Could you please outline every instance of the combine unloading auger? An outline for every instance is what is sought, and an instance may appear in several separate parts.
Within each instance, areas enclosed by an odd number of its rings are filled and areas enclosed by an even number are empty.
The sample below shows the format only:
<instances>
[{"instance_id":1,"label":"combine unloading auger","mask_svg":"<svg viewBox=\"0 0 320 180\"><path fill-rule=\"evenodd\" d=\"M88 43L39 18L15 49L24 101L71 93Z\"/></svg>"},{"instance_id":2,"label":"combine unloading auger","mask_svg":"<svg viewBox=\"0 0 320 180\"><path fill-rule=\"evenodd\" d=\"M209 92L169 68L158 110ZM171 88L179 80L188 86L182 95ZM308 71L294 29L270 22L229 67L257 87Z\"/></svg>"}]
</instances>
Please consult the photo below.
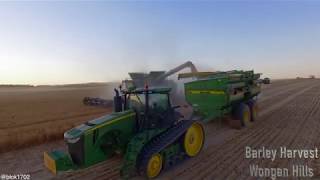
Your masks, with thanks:
<instances>
[{"instance_id":1,"label":"combine unloading auger","mask_svg":"<svg viewBox=\"0 0 320 180\"><path fill-rule=\"evenodd\" d=\"M186 68L190 68L191 72L191 73L195 73L198 72L196 67L195 66L191 61L187 61L187 62L178 66L177 67L166 72L162 75L157 78L156 80L158 81L162 81L166 79L168 77Z\"/></svg>"},{"instance_id":2,"label":"combine unloading auger","mask_svg":"<svg viewBox=\"0 0 320 180\"><path fill-rule=\"evenodd\" d=\"M131 80L124 80L123 82L124 88L139 88L144 87L145 84L147 84L151 87L167 86L171 87L173 86L173 82L167 79L170 76L177 73L182 70L188 68L190 68L191 73L195 73L198 72L196 67L195 66L191 61L187 61L187 62L180 65L168 71L152 71L149 73L133 72L129 73Z\"/></svg>"}]
</instances>

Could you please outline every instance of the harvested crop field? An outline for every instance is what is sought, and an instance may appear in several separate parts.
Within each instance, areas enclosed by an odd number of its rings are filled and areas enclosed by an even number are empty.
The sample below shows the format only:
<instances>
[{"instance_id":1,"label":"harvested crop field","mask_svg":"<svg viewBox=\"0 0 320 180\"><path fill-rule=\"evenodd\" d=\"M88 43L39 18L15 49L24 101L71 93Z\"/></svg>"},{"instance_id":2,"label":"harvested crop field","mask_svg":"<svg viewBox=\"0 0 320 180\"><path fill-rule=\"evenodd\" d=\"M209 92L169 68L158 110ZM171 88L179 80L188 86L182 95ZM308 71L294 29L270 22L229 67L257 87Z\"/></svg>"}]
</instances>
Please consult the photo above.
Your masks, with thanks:
<instances>
[{"instance_id":1,"label":"harvested crop field","mask_svg":"<svg viewBox=\"0 0 320 180\"><path fill-rule=\"evenodd\" d=\"M262 93L259 98L259 107L260 111L259 118L252 127L239 130L232 129L223 122L221 123L217 121L206 124L206 141L205 146L202 151L197 157L186 160L182 163L164 172L160 175L159 179L258 179L255 177L250 177L249 170L250 165L255 164L262 167L277 168L282 168L289 167L293 165L307 165L312 168L315 177L320 177L320 161L317 159L280 159L278 158L273 161L269 159L245 159L245 147L259 148L264 147L278 149L281 145L291 149L310 149L320 146L320 102L320 80L314 79L300 79L298 80L283 80L275 81L269 85L264 85L262 89ZM30 174L33 179L119 179L119 170L121 163L121 157L115 157L109 160L86 169L63 173L53 176L44 167L42 160L43 151L49 151L56 148L65 149L64 142L60 140L0 154L0 165L1 173L13 174L24 173ZM89 107L82 107L79 103L79 106L74 106L73 113L88 113L92 112L93 114L76 121L70 120L70 125L82 122L86 119L105 113L108 110L96 109ZM12 124L4 124L3 120L4 112L1 116L1 128L11 129L16 127ZM52 115L51 109L41 108L38 113ZM18 114L14 115L20 118L24 116L21 111L14 111ZM64 104L58 103L60 109L69 104ZM1 102L1 106L7 105L10 102L8 98L7 103ZM22 122L17 122L16 126L20 128ZM59 116L62 119L64 113L61 112ZM73 119L71 115L64 114L71 119ZM34 115L30 115L27 119L31 119ZM70 96L64 96L65 99ZM76 97L75 99L69 101L76 101ZM58 99L57 97L51 100Z\"/></svg>"},{"instance_id":2,"label":"harvested crop field","mask_svg":"<svg viewBox=\"0 0 320 180\"><path fill-rule=\"evenodd\" d=\"M12 149L23 147L27 145L43 143L55 139L61 139L63 136L63 132L72 127L91 118L98 117L101 115L111 111L111 106L109 109L84 106L82 103L82 99L86 96L96 96L106 98L111 98L113 84L108 85L104 84L98 85L89 85L75 86L53 86L31 87L20 87L0 88L0 109L0 152L8 151Z\"/></svg>"}]
</instances>

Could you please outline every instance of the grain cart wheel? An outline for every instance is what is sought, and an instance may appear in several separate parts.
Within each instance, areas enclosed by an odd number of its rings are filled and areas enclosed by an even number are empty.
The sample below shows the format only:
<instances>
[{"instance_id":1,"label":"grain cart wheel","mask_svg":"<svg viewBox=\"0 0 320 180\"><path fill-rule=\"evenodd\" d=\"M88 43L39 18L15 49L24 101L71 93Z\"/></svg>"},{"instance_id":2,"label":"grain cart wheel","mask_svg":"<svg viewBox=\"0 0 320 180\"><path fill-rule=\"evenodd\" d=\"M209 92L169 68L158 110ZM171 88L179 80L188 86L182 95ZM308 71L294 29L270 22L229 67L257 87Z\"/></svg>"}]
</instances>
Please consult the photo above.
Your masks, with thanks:
<instances>
[{"instance_id":1,"label":"grain cart wheel","mask_svg":"<svg viewBox=\"0 0 320 180\"><path fill-rule=\"evenodd\" d=\"M185 134L183 143L184 149L187 155L191 157L193 157L197 155L203 147L205 134L204 135L204 130L201 124L197 122L194 122L188 129Z\"/></svg>"},{"instance_id":2,"label":"grain cart wheel","mask_svg":"<svg viewBox=\"0 0 320 180\"><path fill-rule=\"evenodd\" d=\"M153 178L159 175L162 169L162 167L163 163L161 154L157 153L153 155L152 155L148 162L146 172L148 178Z\"/></svg>"},{"instance_id":3,"label":"grain cart wheel","mask_svg":"<svg viewBox=\"0 0 320 180\"><path fill-rule=\"evenodd\" d=\"M251 114L251 121L255 121L258 117L258 105L256 101L252 99L248 101L247 104L249 106Z\"/></svg>"},{"instance_id":4,"label":"grain cart wheel","mask_svg":"<svg viewBox=\"0 0 320 180\"><path fill-rule=\"evenodd\" d=\"M235 118L240 120L242 125L242 126L246 127L250 127L252 124L251 119L251 115L249 106L243 103L239 104L236 108L235 114Z\"/></svg>"}]
</instances>

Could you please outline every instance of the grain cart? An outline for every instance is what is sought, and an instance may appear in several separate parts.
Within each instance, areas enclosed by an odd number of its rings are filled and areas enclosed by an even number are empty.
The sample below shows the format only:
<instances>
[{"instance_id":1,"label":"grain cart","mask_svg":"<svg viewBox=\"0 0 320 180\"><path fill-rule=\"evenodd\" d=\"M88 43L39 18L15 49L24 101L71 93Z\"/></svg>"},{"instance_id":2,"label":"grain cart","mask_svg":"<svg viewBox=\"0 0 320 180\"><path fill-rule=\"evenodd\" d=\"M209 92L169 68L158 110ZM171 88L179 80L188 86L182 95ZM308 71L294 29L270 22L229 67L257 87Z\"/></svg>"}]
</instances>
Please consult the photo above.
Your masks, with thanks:
<instances>
[{"instance_id":1,"label":"grain cart","mask_svg":"<svg viewBox=\"0 0 320 180\"><path fill-rule=\"evenodd\" d=\"M242 126L250 126L251 122L257 118L257 103L255 98L260 92L260 87L258 80L261 74L256 74L252 71L230 71L226 72L203 72L179 74L178 78L193 78L197 79L184 84L185 90L185 99L193 107L193 116L196 116L206 122L228 115L232 115L234 120L240 120Z\"/></svg>"},{"instance_id":2,"label":"grain cart","mask_svg":"<svg viewBox=\"0 0 320 180\"><path fill-rule=\"evenodd\" d=\"M54 173L61 171L74 170L88 167L110 158L116 153L123 154L123 162L120 173L123 178L128 178L137 174L151 178L156 177L163 169L171 166L185 158L196 156L202 148L204 141L204 131L200 122L192 120L184 120L176 110L180 106L172 106L170 100L170 88L150 88L147 87L130 90L115 90L114 105L114 112L96 119L87 122L65 132L64 139L68 147L68 153L61 151L44 152L44 163L46 167Z\"/></svg>"}]
</instances>

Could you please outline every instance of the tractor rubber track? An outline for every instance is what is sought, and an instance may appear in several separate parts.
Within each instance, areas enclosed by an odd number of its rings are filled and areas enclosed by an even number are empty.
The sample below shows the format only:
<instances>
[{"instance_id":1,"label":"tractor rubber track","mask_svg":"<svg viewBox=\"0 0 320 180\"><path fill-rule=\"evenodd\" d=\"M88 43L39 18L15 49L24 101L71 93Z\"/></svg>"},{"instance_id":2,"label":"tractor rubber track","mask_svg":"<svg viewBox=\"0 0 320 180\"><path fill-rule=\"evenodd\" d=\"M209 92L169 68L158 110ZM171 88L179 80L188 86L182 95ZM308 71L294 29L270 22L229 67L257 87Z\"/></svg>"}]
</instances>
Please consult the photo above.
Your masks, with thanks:
<instances>
[{"instance_id":1,"label":"tractor rubber track","mask_svg":"<svg viewBox=\"0 0 320 180\"><path fill-rule=\"evenodd\" d=\"M193 120L183 120L181 121L180 121L173 127L156 137L149 143L143 148L139 156L138 163L138 170L140 175L145 175L144 171L146 168L149 160L153 154L158 153L175 142L175 141L179 139L194 122Z\"/></svg>"}]
</instances>

